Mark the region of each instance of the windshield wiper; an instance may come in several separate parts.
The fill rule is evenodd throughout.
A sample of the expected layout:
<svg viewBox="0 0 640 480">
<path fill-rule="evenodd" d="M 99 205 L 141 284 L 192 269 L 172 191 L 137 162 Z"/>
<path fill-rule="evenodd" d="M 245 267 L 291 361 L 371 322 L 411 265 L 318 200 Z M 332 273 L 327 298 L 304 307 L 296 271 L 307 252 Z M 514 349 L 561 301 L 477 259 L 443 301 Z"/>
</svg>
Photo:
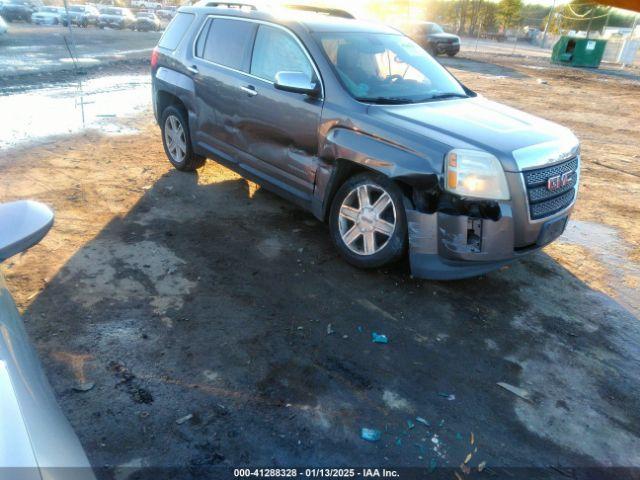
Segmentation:
<svg viewBox="0 0 640 480">
<path fill-rule="evenodd" d="M 375 98 L 358 97 L 357 100 L 364 102 L 384 105 L 405 104 L 414 103 L 414 100 L 409 98 L 399 97 L 373 97 Z"/>
<path fill-rule="evenodd" d="M 453 98 L 468 98 L 468 96 L 469 95 L 450 92 L 448 93 L 443 93 L 435 94 L 422 100 L 423 101 L 436 100 L 440 99 Z"/>
</svg>

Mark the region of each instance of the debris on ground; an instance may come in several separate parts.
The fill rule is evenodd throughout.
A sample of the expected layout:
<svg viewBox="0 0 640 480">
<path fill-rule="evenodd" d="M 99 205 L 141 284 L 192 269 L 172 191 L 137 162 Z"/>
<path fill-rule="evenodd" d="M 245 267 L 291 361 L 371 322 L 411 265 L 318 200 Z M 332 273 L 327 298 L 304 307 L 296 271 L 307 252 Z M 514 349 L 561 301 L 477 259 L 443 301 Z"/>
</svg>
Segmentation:
<svg viewBox="0 0 640 480">
<path fill-rule="evenodd" d="M 381 437 L 381 433 L 380 431 L 375 429 L 365 428 L 363 427 L 361 430 L 361 438 L 367 441 L 374 442 L 379 441 Z"/>
<path fill-rule="evenodd" d="M 181 425 L 190 420 L 193 418 L 193 414 L 190 413 L 176 420 L 176 424 Z"/>
<path fill-rule="evenodd" d="M 73 390 L 77 392 L 86 392 L 94 388 L 95 384 L 92 382 L 84 382 L 73 386 Z"/>
<path fill-rule="evenodd" d="M 387 336 L 383 334 L 379 334 L 375 332 L 372 332 L 372 341 L 375 343 L 387 344 L 388 340 Z"/>
<path fill-rule="evenodd" d="M 329 323 L 326 330 L 327 335 L 331 335 L 336 332 L 332 329 L 332 325 L 333 324 Z"/>
<path fill-rule="evenodd" d="M 415 426 L 414 422 L 410 421 L 412 420 L 407 420 L 407 426 L 409 429 L 413 429 Z"/>
<path fill-rule="evenodd" d="M 478 470 L 478 472 L 482 472 L 486 466 L 486 461 L 481 461 L 483 462 L 480 462 L 477 468 Z"/>
<path fill-rule="evenodd" d="M 430 425 L 429 421 L 423 418 L 418 416 L 417 418 L 416 416 L 416 421 L 426 426 L 426 427 L 430 427 Z"/>
<path fill-rule="evenodd" d="M 497 385 L 519 397 L 527 401 L 531 401 L 529 394 L 526 390 L 520 388 L 504 382 L 497 382 Z"/>
<path fill-rule="evenodd" d="M 442 392 L 438 394 L 440 396 L 447 399 L 447 400 L 452 401 L 456 399 L 455 395 L 453 394 L 451 394 Z"/>
</svg>

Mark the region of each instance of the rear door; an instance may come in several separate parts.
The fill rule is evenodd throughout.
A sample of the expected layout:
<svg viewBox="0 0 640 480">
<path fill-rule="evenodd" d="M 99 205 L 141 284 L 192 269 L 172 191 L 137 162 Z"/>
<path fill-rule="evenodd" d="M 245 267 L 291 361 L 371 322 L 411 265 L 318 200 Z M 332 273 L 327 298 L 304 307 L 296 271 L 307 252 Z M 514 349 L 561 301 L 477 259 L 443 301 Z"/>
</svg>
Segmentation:
<svg viewBox="0 0 640 480">
<path fill-rule="evenodd" d="M 236 162 L 241 151 L 238 132 L 242 129 L 248 115 L 246 102 L 248 95 L 243 88 L 247 82 L 247 74 L 250 63 L 251 49 L 257 27 L 256 23 L 232 18 L 210 17 L 204 23 L 195 43 L 193 65 L 188 68 L 192 73 L 195 86 L 197 113 L 195 139 L 196 143 L 215 154 L 222 154 L 228 160 Z"/>
<path fill-rule="evenodd" d="M 275 75 L 281 71 L 305 73 L 310 81 L 320 82 L 316 69 L 304 47 L 297 37 L 289 30 L 276 25 L 260 24 L 256 33 L 249 70 L 250 78 L 246 79 L 243 87 L 252 92 L 246 99 L 250 111 L 240 132 L 240 144 L 249 154 L 258 159 L 262 170 L 275 181 L 297 197 L 309 198 L 312 194 L 317 164 L 318 142 L 318 128 L 322 111 L 322 98 L 315 98 L 302 94 L 282 91 L 274 87 Z"/>
</svg>

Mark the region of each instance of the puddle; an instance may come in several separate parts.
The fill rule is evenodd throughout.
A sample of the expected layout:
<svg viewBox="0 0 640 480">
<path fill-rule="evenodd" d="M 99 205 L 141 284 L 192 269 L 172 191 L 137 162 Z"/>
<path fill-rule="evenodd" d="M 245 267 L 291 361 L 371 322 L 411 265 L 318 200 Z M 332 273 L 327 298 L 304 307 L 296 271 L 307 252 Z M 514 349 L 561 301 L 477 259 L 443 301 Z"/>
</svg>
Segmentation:
<svg viewBox="0 0 640 480">
<path fill-rule="evenodd" d="M 12 148 L 25 143 L 41 140 L 54 136 L 77 133 L 85 129 L 95 129 L 111 135 L 136 133 L 133 129 L 125 127 L 118 120 L 127 117 L 150 107 L 151 83 L 149 75 L 121 75 L 96 78 L 83 81 L 81 90 L 77 83 L 53 86 L 4 96 L 0 96 L 0 111 L 11 113 L 0 117 L 0 150 Z"/>
<path fill-rule="evenodd" d="M 611 285 L 620 295 L 622 302 L 636 311 L 640 311 L 640 299 L 635 284 L 640 278 L 640 265 L 630 260 L 633 247 L 621 237 L 615 228 L 594 222 L 575 220 L 570 220 L 565 231 L 558 241 L 581 246 L 592 252 L 605 267 L 612 279 Z"/>
</svg>

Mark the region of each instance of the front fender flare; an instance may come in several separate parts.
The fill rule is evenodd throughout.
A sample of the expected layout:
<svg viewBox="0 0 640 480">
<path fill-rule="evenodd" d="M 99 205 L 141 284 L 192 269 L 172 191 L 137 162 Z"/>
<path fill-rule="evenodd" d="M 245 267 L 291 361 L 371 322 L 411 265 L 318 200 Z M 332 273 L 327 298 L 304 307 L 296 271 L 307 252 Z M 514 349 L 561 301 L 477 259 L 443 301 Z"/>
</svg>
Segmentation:
<svg viewBox="0 0 640 480">
<path fill-rule="evenodd" d="M 356 166 L 379 173 L 409 185 L 436 185 L 438 181 L 438 174 L 441 169 L 443 155 L 437 154 L 430 159 L 401 145 L 392 143 L 384 139 L 347 128 L 337 127 L 329 131 L 319 151 L 319 165 L 317 170 L 312 209 L 315 216 L 323 221 L 326 217 L 334 194 L 348 175 L 350 167 Z"/>
</svg>

